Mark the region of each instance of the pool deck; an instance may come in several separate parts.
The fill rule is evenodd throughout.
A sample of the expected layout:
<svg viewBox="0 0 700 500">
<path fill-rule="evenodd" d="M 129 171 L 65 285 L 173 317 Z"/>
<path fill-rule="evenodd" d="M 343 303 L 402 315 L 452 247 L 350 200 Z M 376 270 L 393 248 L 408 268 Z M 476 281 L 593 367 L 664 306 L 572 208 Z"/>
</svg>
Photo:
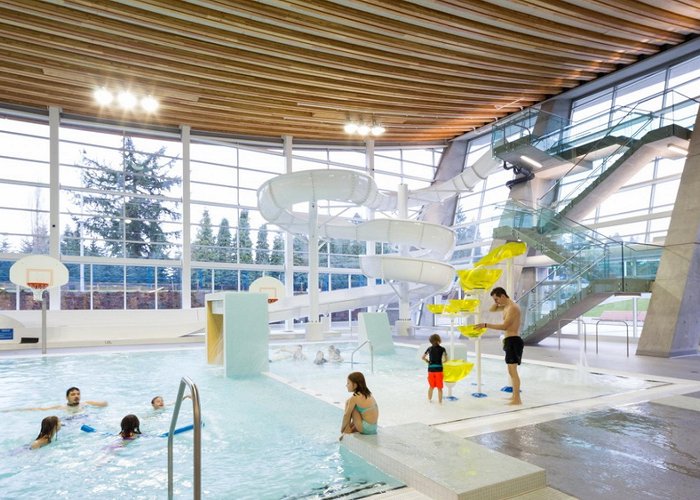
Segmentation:
<svg viewBox="0 0 700 500">
<path fill-rule="evenodd" d="M 473 383 L 458 383 L 452 392 L 460 399 L 439 404 L 427 402 L 427 386 L 423 377 L 396 381 L 380 375 L 369 376 L 370 386 L 381 407 L 379 436 L 349 436 L 343 440 L 344 446 L 406 483 L 409 487 L 377 497 L 405 500 L 426 498 L 465 499 L 517 498 L 522 499 L 557 499 L 576 498 L 573 490 L 561 485 L 561 477 L 554 486 L 547 476 L 547 470 L 473 442 L 478 436 L 517 433 L 521 429 L 615 408 L 623 408 L 651 402 L 696 412 L 700 410 L 700 399 L 686 396 L 700 391 L 700 356 L 679 360 L 636 358 L 633 353 L 627 359 L 625 344 L 615 340 L 599 354 L 587 351 L 583 357 L 579 344 L 558 349 L 555 339 L 541 347 L 526 347 L 525 361 L 521 368 L 523 405 L 514 407 L 507 405 L 509 394 L 501 392 L 499 383 L 481 387 L 486 397 L 475 398 L 470 394 L 477 390 Z M 346 395 L 338 391 L 334 377 L 318 377 L 315 381 L 287 382 L 297 389 L 341 408 Z M 609 376 L 623 381 L 623 388 L 607 395 L 589 381 L 589 377 Z M 543 380 L 528 378 L 528 373 L 534 373 L 535 367 L 554 367 L 566 375 L 562 380 L 550 377 Z M 493 358 L 502 361 L 498 339 L 484 340 L 482 350 L 484 358 Z M 555 456 L 559 451 L 550 447 L 535 452 Z M 578 378 L 578 385 L 572 386 L 571 377 Z M 569 431 L 574 436 L 577 431 L 573 423 Z M 624 380 L 637 383 L 624 387 Z M 504 365 L 502 383 L 507 379 Z M 414 343 L 424 343 L 425 339 L 415 339 Z M 690 477 L 691 487 L 698 480 Z"/>
</svg>

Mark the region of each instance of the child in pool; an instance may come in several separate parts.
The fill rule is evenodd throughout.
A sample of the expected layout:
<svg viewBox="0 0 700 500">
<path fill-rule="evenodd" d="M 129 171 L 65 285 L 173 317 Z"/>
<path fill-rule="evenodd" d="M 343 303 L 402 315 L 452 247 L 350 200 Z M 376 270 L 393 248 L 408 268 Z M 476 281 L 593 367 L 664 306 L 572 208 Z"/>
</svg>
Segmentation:
<svg viewBox="0 0 700 500">
<path fill-rule="evenodd" d="M 321 365 L 327 362 L 322 351 L 318 350 L 316 356 L 314 360 L 314 364 L 319 365 Z"/>
<path fill-rule="evenodd" d="M 129 414 L 124 417 L 121 422 L 121 431 L 118 435 L 124 440 L 133 440 L 141 434 L 140 427 L 140 423 L 137 415 Z"/>
<path fill-rule="evenodd" d="M 42 419 L 40 432 L 35 440 L 30 444 L 30 449 L 36 449 L 50 444 L 57 433 L 61 428 L 61 422 L 57 416 L 49 416 Z"/>
</svg>

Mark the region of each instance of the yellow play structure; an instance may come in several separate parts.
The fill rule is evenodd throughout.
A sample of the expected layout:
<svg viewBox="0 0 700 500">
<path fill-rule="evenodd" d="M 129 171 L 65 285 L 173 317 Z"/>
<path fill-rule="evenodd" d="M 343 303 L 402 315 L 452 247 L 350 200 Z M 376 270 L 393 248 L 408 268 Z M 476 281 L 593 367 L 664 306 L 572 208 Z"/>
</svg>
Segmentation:
<svg viewBox="0 0 700 500">
<path fill-rule="evenodd" d="M 454 350 L 454 340 L 453 335 L 455 324 L 455 319 L 459 317 L 464 319 L 468 316 L 474 316 L 474 324 L 464 325 L 458 325 L 457 328 L 463 336 L 474 339 L 476 350 L 477 384 L 477 392 L 473 393 L 473 397 L 486 397 L 481 391 L 481 362 L 480 339 L 487 329 L 475 327 L 479 322 L 480 295 L 491 290 L 505 272 L 502 268 L 490 268 L 486 266 L 494 266 L 506 261 L 506 277 L 510 281 L 512 274 L 512 261 L 514 257 L 525 254 L 527 247 L 524 242 L 509 242 L 493 249 L 478 261 L 472 269 L 458 270 L 457 275 L 460 286 L 467 297 L 460 299 L 449 299 L 446 304 L 428 304 L 427 309 L 434 314 L 450 316 L 450 341 L 452 348 L 450 359 L 444 366 L 444 379 L 448 388 L 448 400 L 458 399 L 451 395 L 451 389 L 454 384 L 470 374 L 474 364 L 461 359 L 453 360 Z"/>
</svg>

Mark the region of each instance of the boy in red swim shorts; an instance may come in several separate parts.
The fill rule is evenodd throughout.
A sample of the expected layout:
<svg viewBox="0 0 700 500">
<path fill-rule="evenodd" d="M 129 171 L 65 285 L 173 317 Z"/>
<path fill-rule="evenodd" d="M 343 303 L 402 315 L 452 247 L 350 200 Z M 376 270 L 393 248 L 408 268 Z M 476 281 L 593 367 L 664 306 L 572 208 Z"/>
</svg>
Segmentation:
<svg viewBox="0 0 700 500">
<path fill-rule="evenodd" d="M 428 399 L 431 403 L 433 394 L 435 388 L 438 388 L 438 401 L 441 405 L 443 394 L 443 364 L 447 359 L 447 354 L 445 349 L 440 345 L 441 339 L 438 334 L 434 334 L 429 337 L 431 345 L 425 352 L 421 358 L 428 363 L 428 384 L 429 382 Z"/>
</svg>

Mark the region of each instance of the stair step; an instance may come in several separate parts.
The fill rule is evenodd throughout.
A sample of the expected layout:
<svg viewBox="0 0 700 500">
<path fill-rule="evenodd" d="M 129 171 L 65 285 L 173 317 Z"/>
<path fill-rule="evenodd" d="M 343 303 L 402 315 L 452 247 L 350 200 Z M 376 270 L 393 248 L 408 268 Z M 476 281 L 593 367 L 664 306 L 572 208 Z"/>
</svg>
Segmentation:
<svg viewBox="0 0 700 500">
<path fill-rule="evenodd" d="M 348 449 L 409 486 L 430 497 L 451 500 L 478 499 L 482 500 L 508 498 L 532 492 L 547 487 L 544 469 L 489 449 L 483 446 L 419 423 L 412 423 L 380 429 L 379 434 L 372 436 L 354 434 L 345 436 L 342 442 Z"/>
</svg>

